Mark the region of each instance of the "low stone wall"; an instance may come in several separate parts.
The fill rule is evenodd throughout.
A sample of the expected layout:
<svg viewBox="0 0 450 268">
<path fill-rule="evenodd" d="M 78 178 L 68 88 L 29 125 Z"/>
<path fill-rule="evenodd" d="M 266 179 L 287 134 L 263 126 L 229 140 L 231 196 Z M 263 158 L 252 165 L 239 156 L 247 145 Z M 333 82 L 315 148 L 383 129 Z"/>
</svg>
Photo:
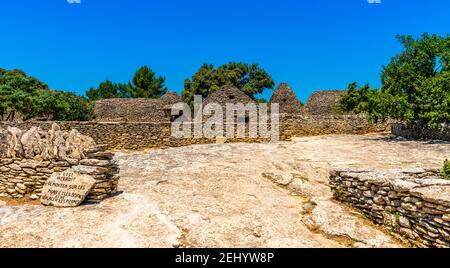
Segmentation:
<svg viewBox="0 0 450 268">
<path fill-rule="evenodd" d="M 114 149 L 119 150 L 123 149 L 130 150 L 138 150 L 162 147 L 177 147 L 195 144 L 203 144 L 214 143 L 216 139 L 198 138 L 174 138 L 171 134 L 171 123 L 148 123 L 144 122 L 138 123 L 125 122 L 121 123 L 79 122 L 57 122 L 62 130 L 67 130 L 75 129 L 82 134 L 90 137 L 98 144 L 104 144 L 108 146 L 108 149 Z M 53 122 L 33 122 L 14 123 L 4 124 L 4 128 L 11 126 L 23 129 L 29 129 L 32 127 L 38 127 L 46 131 L 52 127 Z M 257 137 L 259 138 L 236 138 L 228 139 L 228 142 L 265 142 L 269 139 Z M 235 126 L 235 131 L 238 129 Z"/>
<path fill-rule="evenodd" d="M 364 115 L 290 115 L 286 114 L 281 117 L 280 125 L 282 137 L 287 138 L 293 136 L 310 136 L 317 135 L 340 134 L 363 134 L 379 132 L 385 132 L 390 130 L 391 126 L 391 122 L 377 123 L 370 123 Z"/>
<path fill-rule="evenodd" d="M 444 180 L 440 176 L 438 170 L 428 170 L 418 169 L 405 171 L 395 170 L 381 172 L 353 171 L 332 171 L 330 179 L 330 184 L 336 199 L 346 203 L 359 210 L 365 215 L 376 223 L 385 226 L 395 233 L 404 241 L 418 247 L 427 247 L 450 248 L 450 181 Z"/>
<path fill-rule="evenodd" d="M 196 144 L 201 144 L 214 142 L 216 140 L 203 138 L 199 139 L 179 139 L 171 137 L 171 123 L 136 122 L 59 122 L 58 123 L 62 130 L 68 131 L 72 129 L 76 129 L 82 134 L 91 137 L 98 144 L 107 144 L 109 149 L 124 149 L 139 150 L 157 147 L 175 147 Z M 342 115 L 312 116 L 280 114 L 280 140 L 288 140 L 294 136 L 338 134 L 364 134 L 374 132 L 382 132 L 390 130 L 390 123 L 372 124 L 363 116 L 357 115 Z M 49 130 L 54 122 L 29 121 L 31 122 L 22 122 L 0 123 L 0 128 L 10 126 L 16 127 L 22 129 L 29 129 L 32 127 L 39 127 L 45 130 Z M 246 138 L 242 139 L 236 138 L 227 140 L 230 142 L 264 142 L 269 139 L 257 137 L 259 138 Z"/>
<path fill-rule="evenodd" d="M 71 168 L 78 173 L 92 176 L 96 181 L 95 185 L 86 198 L 85 202 L 98 202 L 112 195 L 116 194 L 119 180 L 118 172 L 118 168 L 113 160 L 113 154 L 105 152 L 103 148 L 99 148 L 88 151 L 85 159 L 79 160 L 74 159 L 68 160 L 54 160 L 46 161 L 30 159 L 10 158 L 6 158 L 0 159 L 0 196 L 12 198 L 22 198 L 29 195 L 33 199 L 38 199 L 45 183 L 53 173 L 62 172 Z"/>
<path fill-rule="evenodd" d="M 404 123 L 394 123 L 392 127 L 392 134 L 394 135 L 403 137 L 408 139 L 423 140 L 437 140 L 450 141 L 450 127 L 447 127 L 441 130 L 435 130 L 427 128 L 415 127 L 411 127 Z"/>
</svg>

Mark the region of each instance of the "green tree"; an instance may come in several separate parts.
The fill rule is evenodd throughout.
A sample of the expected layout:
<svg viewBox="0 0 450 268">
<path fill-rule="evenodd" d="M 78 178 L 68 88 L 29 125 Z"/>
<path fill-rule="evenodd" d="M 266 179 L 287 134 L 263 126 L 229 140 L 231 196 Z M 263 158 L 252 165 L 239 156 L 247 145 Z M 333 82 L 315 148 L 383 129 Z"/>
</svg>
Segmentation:
<svg viewBox="0 0 450 268">
<path fill-rule="evenodd" d="M 450 37 L 442 37 L 435 35 L 424 34 L 421 38 L 415 39 L 411 36 L 399 36 L 398 39 L 404 48 L 403 52 L 392 58 L 390 64 L 384 67 L 381 76 L 382 84 L 381 95 L 380 97 L 395 103 L 391 104 L 381 99 L 377 102 L 379 106 L 377 110 L 387 108 L 388 114 L 375 115 L 374 119 L 385 119 L 389 117 L 405 121 L 411 124 L 436 128 L 440 128 L 443 123 L 450 122 L 450 68 L 449 64 L 450 58 Z"/>
<path fill-rule="evenodd" d="M 348 86 L 348 89 L 345 94 L 342 94 L 340 101 L 337 107 L 338 112 L 343 113 L 348 113 L 352 112 L 356 113 L 360 113 L 368 111 L 371 100 L 376 93 L 376 90 L 370 88 L 369 83 L 362 87 L 358 87 L 358 85 L 355 81 Z"/>
<path fill-rule="evenodd" d="M 49 90 L 47 85 L 35 78 L 27 76 L 23 71 L 17 70 L 8 71 L 4 69 L 0 69 L 0 120 L 14 120 L 16 113 L 20 113 L 25 121 L 34 118 L 40 118 L 56 120 L 77 120 L 81 121 L 88 120 L 93 117 L 93 111 L 91 106 L 85 98 L 76 95 L 72 93 L 55 91 Z"/>
<path fill-rule="evenodd" d="M 204 64 L 191 79 L 186 79 L 182 96 L 183 100 L 188 103 L 192 103 L 195 95 L 201 95 L 205 98 L 225 85 L 232 85 L 238 88 L 253 99 L 255 99 L 255 95 L 262 93 L 266 89 L 273 89 L 275 85 L 274 81 L 268 73 L 257 64 L 250 64 L 231 62 L 216 68 L 211 64 Z"/>
<path fill-rule="evenodd" d="M 103 99 L 120 98 L 159 98 L 166 93 L 168 89 L 165 85 L 165 78 L 161 76 L 157 77 L 155 73 L 149 67 L 145 66 L 139 69 L 134 75 L 131 82 L 124 84 L 118 83 L 114 83 L 107 79 L 96 88 L 91 87 L 86 93 L 86 96 L 92 101 Z"/>
<path fill-rule="evenodd" d="M 100 83 L 98 87 L 96 89 L 92 87 L 86 92 L 87 97 L 92 101 L 103 99 L 117 98 L 118 96 L 118 85 L 112 82 L 108 79 L 104 80 L 106 81 Z"/>
<path fill-rule="evenodd" d="M 144 66 L 139 69 L 135 74 L 132 80 L 133 84 L 128 87 L 131 87 L 131 97 L 136 98 L 159 98 L 165 94 L 168 90 L 165 84 L 165 78 L 161 76 L 157 77 L 155 73 L 148 67 Z"/>
<path fill-rule="evenodd" d="M 382 87 L 380 91 L 375 91 L 364 88 L 358 89 L 356 84 L 352 84 L 349 88 L 349 92 L 342 98 L 339 105 L 341 110 L 345 112 L 366 112 L 373 121 L 385 120 L 389 118 L 404 121 L 411 125 L 423 127 L 440 128 L 445 124 L 450 122 L 450 36 L 442 37 L 435 35 L 424 34 L 419 38 L 415 39 L 411 36 L 397 36 L 398 41 L 404 48 L 402 52 L 395 56 L 387 66 L 383 66 L 381 75 Z"/>
</svg>

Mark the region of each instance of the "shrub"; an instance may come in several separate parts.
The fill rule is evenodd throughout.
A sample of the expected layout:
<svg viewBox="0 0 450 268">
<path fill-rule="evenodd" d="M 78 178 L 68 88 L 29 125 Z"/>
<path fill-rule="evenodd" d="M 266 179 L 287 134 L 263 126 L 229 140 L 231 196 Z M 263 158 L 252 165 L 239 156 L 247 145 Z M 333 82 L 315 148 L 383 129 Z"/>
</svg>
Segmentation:
<svg viewBox="0 0 450 268">
<path fill-rule="evenodd" d="M 0 120 L 13 121 L 17 113 L 21 114 L 24 120 L 39 118 L 51 120 L 68 121 L 87 121 L 93 118 L 93 110 L 91 105 L 84 97 L 78 96 L 73 93 L 49 90 L 47 86 L 35 78 L 27 76 L 24 72 L 17 70 L 8 71 L 0 68 Z"/>
<path fill-rule="evenodd" d="M 444 162 L 444 166 L 442 171 L 442 175 L 445 180 L 450 180 L 450 161 L 446 159 Z"/>
</svg>

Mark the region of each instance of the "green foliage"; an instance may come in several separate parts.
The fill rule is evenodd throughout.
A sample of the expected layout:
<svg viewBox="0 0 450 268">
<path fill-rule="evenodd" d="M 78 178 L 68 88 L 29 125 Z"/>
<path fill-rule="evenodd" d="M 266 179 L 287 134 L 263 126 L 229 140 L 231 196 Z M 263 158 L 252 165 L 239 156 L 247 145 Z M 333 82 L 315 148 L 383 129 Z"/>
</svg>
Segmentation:
<svg viewBox="0 0 450 268">
<path fill-rule="evenodd" d="M 447 158 L 444 162 L 443 170 L 442 171 L 442 175 L 445 180 L 450 180 L 450 162 Z"/>
<path fill-rule="evenodd" d="M 8 71 L 0 68 L 0 120 L 14 120 L 17 113 L 21 114 L 24 120 L 28 120 L 34 118 L 40 118 L 58 120 L 67 120 L 80 121 L 91 120 L 93 113 L 93 109 L 87 100 L 72 93 L 55 91 L 49 90 L 47 85 L 32 77 L 27 76 L 23 71 L 17 70 Z"/>
<path fill-rule="evenodd" d="M 450 122 L 450 36 L 444 37 L 425 34 L 421 38 L 415 39 L 410 36 L 398 36 L 398 41 L 403 45 L 404 49 L 401 53 L 392 58 L 390 63 L 383 67 L 381 76 L 382 86 L 380 92 L 362 88 L 358 89 L 356 84 L 352 84 L 349 88 L 349 92 L 342 100 L 340 104 L 340 110 L 344 112 L 366 112 L 373 121 L 381 121 L 391 118 L 407 122 L 411 125 L 423 126 L 433 128 L 441 128 L 443 124 Z"/>
<path fill-rule="evenodd" d="M 144 66 L 137 71 L 132 80 L 133 84 L 131 87 L 130 97 L 137 98 L 159 98 L 165 94 L 168 89 L 164 84 L 166 79 L 162 76 L 156 77 L 154 72 L 146 66 Z"/>
<path fill-rule="evenodd" d="M 266 89 L 273 89 L 275 83 L 268 73 L 257 64 L 250 64 L 231 62 L 216 68 L 211 64 L 204 64 L 191 79 L 186 79 L 182 96 L 183 100 L 188 103 L 192 103 L 195 95 L 201 95 L 205 98 L 225 85 L 232 85 L 238 88 L 253 99 L 255 99 L 255 95 L 262 93 Z"/>
<path fill-rule="evenodd" d="M 432 35 L 424 34 L 421 38 L 415 39 L 410 36 L 399 36 L 398 40 L 404 46 L 404 51 L 393 58 L 388 66 L 383 67 L 381 78 L 383 86 L 381 92 L 386 99 L 396 103 L 379 102 L 379 109 L 387 108 L 390 109 L 388 116 L 397 119 L 413 124 L 435 128 L 440 128 L 443 123 L 450 122 L 450 65 L 448 64 L 450 60 L 450 37 L 440 37 L 436 35 Z M 384 119 L 388 118 L 384 115 L 375 117 L 375 119 Z"/>
<path fill-rule="evenodd" d="M 268 103 L 268 101 L 264 98 L 257 98 L 256 101 L 258 103 L 265 104 L 263 103 Z"/>
<path fill-rule="evenodd" d="M 357 84 L 358 83 L 354 82 L 349 85 L 346 93 L 341 95 L 341 99 L 339 103 L 337 108 L 338 112 L 343 113 L 348 113 L 352 112 L 357 113 L 361 113 L 367 111 L 369 108 L 369 104 L 372 97 L 376 94 L 375 90 L 370 88 L 368 84 L 363 87 L 359 88 Z"/>
<path fill-rule="evenodd" d="M 86 93 L 87 97 L 92 101 L 103 99 L 118 98 L 159 98 L 166 93 L 168 89 L 165 85 L 165 78 L 161 76 L 157 77 L 155 73 L 148 67 L 144 66 L 137 71 L 130 82 L 126 84 L 114 83 L 107 79 L 96 88 L 91 87 Z"/>
</svg>

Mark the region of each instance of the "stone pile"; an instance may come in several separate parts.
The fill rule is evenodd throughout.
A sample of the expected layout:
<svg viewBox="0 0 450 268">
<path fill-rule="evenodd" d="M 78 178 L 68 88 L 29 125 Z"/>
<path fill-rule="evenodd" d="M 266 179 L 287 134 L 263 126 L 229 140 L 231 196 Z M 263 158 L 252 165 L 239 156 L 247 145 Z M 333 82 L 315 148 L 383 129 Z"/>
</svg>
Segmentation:
<svg viewBox="0 0 450 268">
<path fill-rule="evenodd" d="M 80 160 L 86 157 L 84 153 L 87 149 L 94 147 L 95 143 L 93 139 L 87 136 L 80 134 L 77 130 L 73 129 L 70 131 L 62 131 L 57 124 L 53 124 L 49 131 L 45 131 L 38 127 L 33 127 L 25 132 L 18 128 L 14 127 L 8 127 L 6 133 L 6 158 L 20 158 L 40 160 L 60 160 L 75 159 Z"/>
<path fill-rule="evenodd" d="M 415 169 L 417 170 L 391 170 L 383 172 L 353 171 L 332 171 L 330 179 L 330 184 L 336 199 L 346 203 L 359 210 L 376 223 L 383 225 L 399 235 L 402 240 L 418 247 L 427 247 L 450 248 L 450 181 L 442 179 L 437 170 Z"/>
<path fill-rule="evenodd" d="M 53 173 L 61 172 L 71 169 L 79 174 L 88 175 L 95 179 L 95 185 L 89 193 L 86 202 L 98 202 L 116 193 L 119 179 L 119 169 L 113 159 L 113 154 L 106 151 L 106 146 L 97 146 L 91 138 L 80 134 L 77 130 L 61 131 L 58 125 L 54 124 L 48 132 L 44 131 L 38 127 L 34 127 L 24 133 L 19 128 L 7 128 L 5 151 L 0 159 L 0 197 L 21 198 L 28 196 L 32 199 L 38 199 L 45 183 Z"/>
</svg>

